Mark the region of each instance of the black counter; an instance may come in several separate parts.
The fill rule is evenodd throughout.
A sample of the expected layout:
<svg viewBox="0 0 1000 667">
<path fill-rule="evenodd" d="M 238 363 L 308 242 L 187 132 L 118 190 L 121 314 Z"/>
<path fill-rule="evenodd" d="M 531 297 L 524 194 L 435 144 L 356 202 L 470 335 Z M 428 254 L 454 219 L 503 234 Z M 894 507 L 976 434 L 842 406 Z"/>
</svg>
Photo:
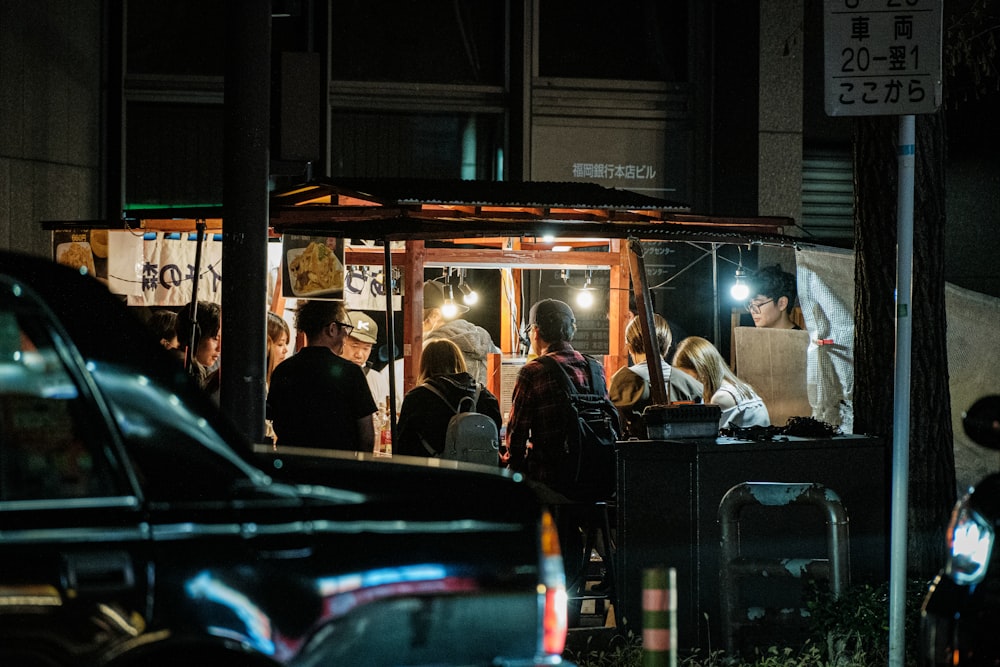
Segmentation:
<svg viewBox="0 0 1000 667">
<path fill-rule="evenodd" d="M 677 569 L 678 648 L 721 649 L 724 645 L 720 624 L 719 557 L 720 530 L 717 508 L 729 488 L 746 481 L 821 484 L 838 493 L 849 519 L 850 583 L 887 581 L 888 562 L 891 455 L 881 438 L 847 435 L 820 439 L 792 437 L 761 443 L 730 439 L 696 440 L 623 441 L 618 444 L 617 543 L 615 562 L 618 582 L 618 628 L 641 636 L 641 587 L 644 568 L 669 566 Z M 740 515 L 741 546 L 745 552 L 772 558 L 825 557 L 828 531 L 823 513 L 814 507 L 747 508 Z"/>
</svg>

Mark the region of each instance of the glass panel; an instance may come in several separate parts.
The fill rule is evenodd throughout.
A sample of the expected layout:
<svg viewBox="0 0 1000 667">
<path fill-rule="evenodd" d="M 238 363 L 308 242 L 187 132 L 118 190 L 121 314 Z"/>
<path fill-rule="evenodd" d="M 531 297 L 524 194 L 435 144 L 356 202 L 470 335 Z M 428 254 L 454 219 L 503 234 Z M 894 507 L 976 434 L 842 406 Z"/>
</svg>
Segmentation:
<svg viewBox="0 0 1000 667">
<path fill-rule="evenodd" d="M 543 77 L 585 78 L 679 82 L 687 82 L 687 0 L 619 0 L 615 2 L 585 4 L 574 0 L 539 0 L 539 75 Z"/>
<path fill-rule="evenodd" d="M 332 147 L 331 172 L 333 176 L 356 177 L 411 177 L 503 180 L 500 150 L 502 139 L 502 114 L 422 114 L 354 113 L 337 112 L 332 115 Z"/>
<path fill-rule="evenodd" d="M 197 0 L 127 0 L 127 72 L 131 74 L 154 74 L 215 76 L 224 75 L 225 24 L 225 10 L 228 3 Z"/>
<path fill-rule="evenodd" d="M 63 498 L 99 497 L 118 495 L 120 489 L 112 476 L 104 445 L 110 442 L 109 434 L 95 406 L 78 387 L 56 350 L 51 334 L 40 311 L 25 308 L 27 298 L 15 287 L 5 283 L 0 291 L 0 500 L 37 500 Z"/>
<path fill-rule="evenodd" d="M 333 23 L 331 39 L 332 59 L 331 78 L 335 80 L 391 81 L 504 85 L 505 39 L 505 0 L 478 0 L 474 2 L 456 2 L 448 0 L 338 0 L 333 5 Z"/>
<path fill-rule="evenodd" d="M 224 128 L 223 107 L 219 106 L 130 103 L 127 110 L 128 122 L 126 141 L 126 202 L 130 205 L 208 205 L 221 203 L 223 186 Z"/>
</svg>

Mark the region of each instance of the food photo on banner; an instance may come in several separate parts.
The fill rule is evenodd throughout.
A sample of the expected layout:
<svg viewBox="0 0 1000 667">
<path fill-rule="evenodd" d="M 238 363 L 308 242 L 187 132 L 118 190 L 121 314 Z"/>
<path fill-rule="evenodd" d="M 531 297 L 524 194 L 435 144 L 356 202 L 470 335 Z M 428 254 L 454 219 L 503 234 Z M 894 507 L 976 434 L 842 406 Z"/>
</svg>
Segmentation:
<svg viewBox="0 0 1000 667">
<path fill-rule="evenodd" d="M 345 279 L 344 252 L 344 242 L 343 238 L 284 235 L 282 239 L 282 292 L 285 297 L 313 299 L 343 300 Z"/>
<path fill-rule="evenodd" d="M 108 269 L 108 230 L 62 230 L 53 232 L 53 258 L 56 262 L 70 267 L 79 271 L 106 281 Z"/>
<path fill-rule="evenodd" d="M 125 296 L 128 306 L 182 306 L 191 302 L 197 251 L 197 234 L 181 233 L 109 231 L 107 242 L 106 277 L 110 292 Z M 203 241 L 198 284 L 198 299 L 221 303 L 222 257 L 222 234 L 206 234 Z"/>
</svg>

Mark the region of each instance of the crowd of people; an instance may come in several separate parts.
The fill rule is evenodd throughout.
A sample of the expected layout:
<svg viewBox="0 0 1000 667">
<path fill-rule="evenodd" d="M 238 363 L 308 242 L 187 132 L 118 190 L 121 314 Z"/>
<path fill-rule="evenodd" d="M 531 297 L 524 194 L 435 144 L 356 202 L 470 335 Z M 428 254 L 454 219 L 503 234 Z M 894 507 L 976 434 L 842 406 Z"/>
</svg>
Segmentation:
<svg viewBox="0 0 1000 667">
<path fill-rule="evenodd" d="M 646 438 L 642 412 L 651 404 L 650 363 L 659 363 L 668 402 L 717 404 L 721 410 L 720 428 L 770 426 L 768 409 L 758 392 L 735 374 L 714 344 L 705 338 L 691 335 L 675 342 L 667 318 L 654 314 L 653 347 L 659 359 L 647 360 L 641 323 L 633 316 L 623 329 L 630 364 L 619 369 L 607 382 L 603 372 L 590 373 L 588 358 L 572 346 L 577 320 L 571 307 L 563 301 L 546 298 L 530 307 L 525 337 L 531 344 L 529 360 L 519 371 L 513 389 L 508 418 L 505 425 L 498 398 L 486 387 L 486 357 L 500 351 L 485 329 L 463 319 L 444 315 L 444 289 L 440 281 L 429 280 L 424 284 L 423 348 L 417 384 L 407 392 L 396 391 L 398 412 L 396 453 L 414 456 L 439 456 L 444 448 L 444 431 L 459 402 L 466 397 L 476 399 L 475 411 L 489 416 L 505 436 L 498 453 L 498 464 L 538 482 L 553 485 L 565 460 L 565 423 L 552 417 L 560 395 L 559 379 L 548 373 L 538 357 L 547 356 L 559 364 L 577 390 L 604 396 L 618 411 L 622 438 Z M 381 372 L 373 369 L 374 347 L 378 342 L 379 325 L 368 313 L 347 310 L 341 301 L 300 300 L 295 311 L 295 330 L 304 336 L 304 345 L 293 355 L 290 325 L 279 315 L 268 311 L 265 377 L 268 435 L 287 446 L 374 451 L 376 413 L 385 410 L 390 399 L 387 366 L 402 359 L 388 360 Z M 221 310 L 216 303 L 199 301 L 196 308 L 154 311 L 148 321 L 154 336 L 188 367 L 200 386 L 218 401 L 221 347 Z M 795 277 L 776 266 L 756 271 L 752 296 L 745 304 L 757 327 L 798 329 L 791 315 L 796 301 Z M 402 383 L 401 367 L 395 377 Z"/>
</svg>

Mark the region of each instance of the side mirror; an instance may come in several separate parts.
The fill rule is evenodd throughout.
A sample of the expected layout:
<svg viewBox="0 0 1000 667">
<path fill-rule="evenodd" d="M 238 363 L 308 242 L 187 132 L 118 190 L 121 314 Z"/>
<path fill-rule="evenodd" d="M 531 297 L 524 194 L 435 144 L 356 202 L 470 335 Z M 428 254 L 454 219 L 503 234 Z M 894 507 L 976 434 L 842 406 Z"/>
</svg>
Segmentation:
<svg viewBox="0 0 1000 667">
<path fill-rule="evenodd" d="M 966 433 L 977 444 L 993 449 L 1000 450 L 1000 395 L 990 395 L 978 399 L 963 415 L 963 426 Z"/>
</svg>

